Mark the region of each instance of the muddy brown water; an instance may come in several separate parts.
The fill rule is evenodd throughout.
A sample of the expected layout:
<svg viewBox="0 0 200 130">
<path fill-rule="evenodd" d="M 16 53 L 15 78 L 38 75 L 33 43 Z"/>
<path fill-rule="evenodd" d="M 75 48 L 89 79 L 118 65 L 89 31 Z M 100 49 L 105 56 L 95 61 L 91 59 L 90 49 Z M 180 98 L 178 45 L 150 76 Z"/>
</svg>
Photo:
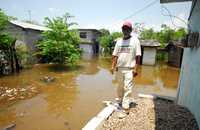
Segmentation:
<svg viewBox="0 0 200 130">
<path fill-rule="evenodd" d="M 114 78 L 109 72 L 110 64 L 110 59 L 94 58 L 90 60 L 81 61 L 80 65 L 76 68 L 70 69 L 64 66 L 45 64 L 34 65 L 32 69 L 23 70 L 20 74 L 16 75 L 1 77 L 0 78 L 1 95 L 11 89 L 16 89 L 15 96 L 9 95 L 0 98 L 0 130 L 11 124 L 16 124 L 14 130 L 76 130 L 80 129 L 94 116 L 104 107 L 102 103 L 103 100 L 113 100 L 116 95 L 116 88 Z M 179 73 L 179 69 L 170 67 L 164 63 L 159 63 L 155 66 L 141 66 L 139 69 L 139 74 L 135 80 L 135 85 L 133 91 L 135 93 L 154 93 L 169 96 L 176 96 L 176 90 L 178 83 Z M 46 76 L 55 78 L 55 80 L 51 82 L 44 82 L 42 79 Z M 8 90 L 3 90 L 4 87 Z"/>
</svg>

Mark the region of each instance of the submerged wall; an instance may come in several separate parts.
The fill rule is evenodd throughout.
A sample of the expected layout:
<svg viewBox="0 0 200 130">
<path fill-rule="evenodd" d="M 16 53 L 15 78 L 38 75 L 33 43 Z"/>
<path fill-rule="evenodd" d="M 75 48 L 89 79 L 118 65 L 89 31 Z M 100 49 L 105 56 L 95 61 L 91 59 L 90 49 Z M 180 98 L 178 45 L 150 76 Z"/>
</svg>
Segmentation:
<svg viewBox="0 0 200 130">
<path fill-rule="evenodd" d="M 156 61 L 156 48 L 148 47 L 144 47 L 143 57 L 142 62 L 143 65 L 155 65 Z"/>
</svg>

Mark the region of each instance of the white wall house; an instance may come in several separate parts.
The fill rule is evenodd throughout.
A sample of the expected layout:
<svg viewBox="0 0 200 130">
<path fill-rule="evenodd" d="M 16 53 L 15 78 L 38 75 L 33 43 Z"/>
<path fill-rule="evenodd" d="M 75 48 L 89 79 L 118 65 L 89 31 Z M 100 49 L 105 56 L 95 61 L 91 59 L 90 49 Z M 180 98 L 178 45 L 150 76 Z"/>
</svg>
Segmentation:
<svg viewBox="0 0 200 130">
<path fill-rule="evenodd" d="M 155 65 L 156 63 L 157 46 L 158 48 L 160 45 L 160 43 L 156 41 L 148 40 L 141 40 L 140 43 L 141 41 L 142 55 L 142 64 L 145 65 Z"/>
</svg>

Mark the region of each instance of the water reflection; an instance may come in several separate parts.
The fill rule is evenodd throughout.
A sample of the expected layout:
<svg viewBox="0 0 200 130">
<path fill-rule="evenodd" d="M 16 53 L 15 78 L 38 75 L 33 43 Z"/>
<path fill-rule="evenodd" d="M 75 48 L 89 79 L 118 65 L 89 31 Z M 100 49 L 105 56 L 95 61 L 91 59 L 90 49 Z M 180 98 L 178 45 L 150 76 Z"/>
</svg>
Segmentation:
<svg viewBox="0 0 200 130">
<path fill-rule="evenodd" d="M 84 59 L 82 60 L 81 65 L 83 68 L 79 71 L 81 74 L 85 74 L 92 75 L 97 74 L 100 70 L 98 61 L 98 57 L 94 56 L 93 57 L 93 58 L 89 60 L 87 59 L 88 60 Z"/>
<path fill-rule="evenodd" d="M 139 74 L 135 79 L 135 86 L 134 90 L 137 92 L 150 93 L 154 93 L 163 95 L 167 96 L 171 96 L 175 97 L 176 95 L 176 89 L 178 85 L 179 74 L 179 70 L 180 69 L 171 67 L 164 63 L 161 62 L 155 66 L 140 66 L 139 69 Z"/>
<path fill-rule="evenodd" d="M 0 110 L 0 129 L 12 122 L 17 123 L 16 130 L 26 129 L 30 130 L 41 129 L 45 130 L 52 129 L 57 129 L 61 130 L 70 129 L 80 129 L 91 117 L 95 115 L 103 108 L 102 101 L 113 99 L 116 95 L 116 88 L 114 83 L 112 82 L 114 78 L 109 71 L 111 64 L 111 58 L 92 57 L 94 58 L 82 60 L 79 66 L 71 69 L 65 66 L 44 64 L 42 65 L 36 65 L 31 69 L 25 70 L 18 75 L 8 76 L 0 78 L 0 85 L 5 87 L 12 88 L 32 86 L 37 87 L 38 93 L 32 97 L 26 98 L 8 106 L 1 102 L 3 105 Z M 139 74 L 135 79 L 134 93 L 140 92 L 149 93 L 155 93 L 172 96 L 175 96 L 177 84 L 178 85 L 179 69 L 170 67 L 160 62 L 157 66 L 140 66 L 139 70 Z M 44 82 L 40 79 L 47 76 L 55 78 L 54 82 Z"/>
</svg>

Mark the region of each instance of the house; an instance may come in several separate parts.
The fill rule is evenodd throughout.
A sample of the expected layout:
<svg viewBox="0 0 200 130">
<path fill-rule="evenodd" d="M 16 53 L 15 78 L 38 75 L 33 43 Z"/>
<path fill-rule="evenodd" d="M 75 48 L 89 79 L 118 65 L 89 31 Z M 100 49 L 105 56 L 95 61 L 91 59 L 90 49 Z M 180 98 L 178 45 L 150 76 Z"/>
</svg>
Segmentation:
<svg viewBox="0 0 200 130">
<path fill-rule="evenodd" d="M 21 44 L 26 44 L 29 49 L 31 52 L 35 50 L 36 49 L 35 47 L 35 43 L 36 45 L 37 41 L 41 39 L 41 32 L 44 31 L 50 30 L 49 28 L 42 26 L 37 25 L 24 22 L 13 20 L 15 21 L 9 21 L 9 23 L 7 27 L 6 31 L 14 37 L 18 38 L 17 39 L 17 43 L 16 44 L 20 43 L 19 44 L 23 43 Z"/>
<path fill-rule="evenodd" d="M 192 3 L 190 14 L 188 20 L 189 25 L 188 26 L 188 30 L 189 34 L 188 35 L 187 46 L 184 47 L 183 58 L 180 75 L 178 88 L 177 93 L 177 103 L 186 107 L 190 110 L 195 117 L 197 121 L 199 126 L 200 126 L 200 93 L 200 46 L 199 48 L 200 42 L 200 23 L 199 25 L 200 17 L 200 0 L 162 0 L 159 2 L 163 3 L 178 2 L 191 1 Z"/>
<path fill-rule="evenodd" d="M 157 47 L 161 46 L 160 45 L 160 43 L 156 41 L 150 40 L 142 40 L 140 41 L 141 43 L 141 49 L 142 53 L 141 60 L 142 58 L 141 62 L 143 62 L 140 64 L 147 65 L 155 65 L 156 63 L 156 59 Z"/>
<path fill-rule="evenodd" d="M 101 32 L 95 29 L 78 29 L 79 35 L 81 40 L 80 45 L 80 47 L 83 51 L 83 55 L 89 55 L 91 56 L 95 54 L 99 53 L 99 47 L 100 47 L 98 42 L 97 40 L 101 33 L 99 33 Z"/>
<path fill-rule="evenodd" d="M 181 67 L 183 52 L 183 47 L 182 47 L 177 44 L 173 42 L 169 42 L 167 46 L 166 45 L 165 49 L 168 53 L 168 64 L 172 66 L 180 68 Z"/>
</svg>

